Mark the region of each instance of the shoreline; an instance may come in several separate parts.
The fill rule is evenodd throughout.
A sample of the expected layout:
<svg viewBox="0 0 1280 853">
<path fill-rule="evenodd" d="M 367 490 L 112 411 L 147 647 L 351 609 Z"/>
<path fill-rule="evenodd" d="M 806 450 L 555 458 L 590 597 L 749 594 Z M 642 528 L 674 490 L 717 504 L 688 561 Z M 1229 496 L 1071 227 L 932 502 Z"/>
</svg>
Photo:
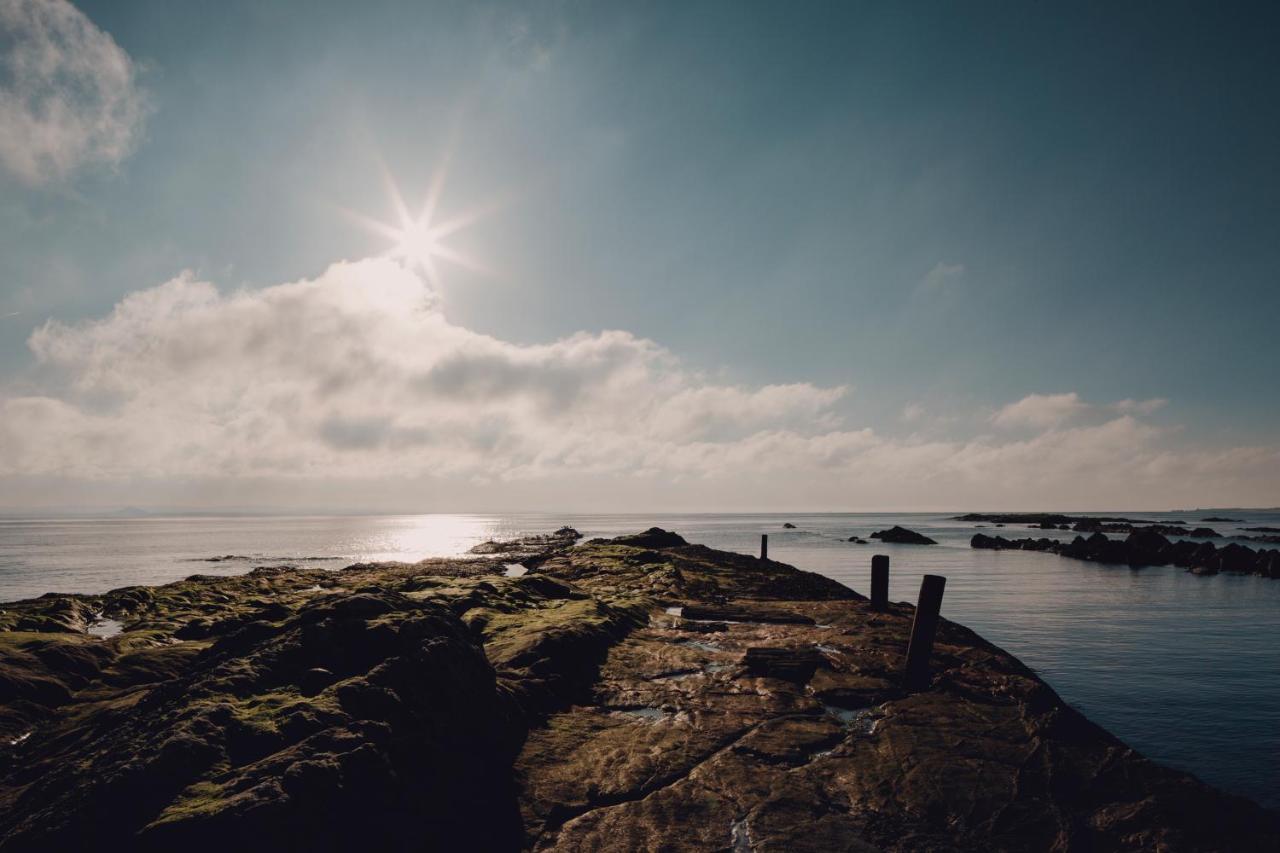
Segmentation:
<svg viewBox="0 0 1280 853">
<path fill-rule="evenodd" d="M 103 640 L 75 632 L 1 632 L 7 685 L 28 685 L 22 721 L 4 704 L 8 759 L 0 783 L 5 851 L 80 840 L 89 814 L 109 802 L 118 810 L 112 829 L 145 849 L 179 843 L 198 850 L 235 842 L 240 832 L 316 834 L 289 821 L 300 802 L 372 809 L 355 788 L 372 785 L 391 801 L 375 806 L 387 835 L 374 835 L 374 849 L 396 849 L 403 796 L 430 791 L 439 801 L 428 810 L 444 835 L 476 841 L 477 803 L 484 804 L 494 849 L 587 849 L 621 837 L 639 846 L 680 832 L 695 849 L 723 847 L 739 839 L 793 845 L 806 840 L 786 828 L 803 824 L 814 838 L 856 840 L 883 850 L 962 841 L 995 849 L 1032 849 L 1089 838 L 1100 849 L 1265 849 L 1280 836 L 1277 814 L 1146 760 L 1074 711 L 1020 662 L 967 629 L 943 619 L 931 688 L 905 692 L 897 680 L 911 606 L 871 614 L 863 598 L 835 581 L 774 562 L 703 548 L 654 532 L 575 546 L 543 542 L 485 559 L 351 566 L 340 571 L 273 569 L 117 590 L 78 607 L 53 596 L 20 604 L 65 628 L 99 613 L 122 622 L 123 632 Z M 116 804 L 110 783 L 156 781 L 176 777 L 157 803 Z M 454 778 L 456 791 L 438 791 L 403 763 L 409 754 Z M 688 619 L 668 611 L 678 607 L 719 608 L 714 619 Z M 448 738 L 431 737 L 425 719 L 446 720 Z M 514 558 L 529 570 L 521 577 L 502 576 Z M 64 769 L 91 756 L 91 775 Z M 340 836 L 320 834 L 312 842 L 328 850 Z"/>
</svg>

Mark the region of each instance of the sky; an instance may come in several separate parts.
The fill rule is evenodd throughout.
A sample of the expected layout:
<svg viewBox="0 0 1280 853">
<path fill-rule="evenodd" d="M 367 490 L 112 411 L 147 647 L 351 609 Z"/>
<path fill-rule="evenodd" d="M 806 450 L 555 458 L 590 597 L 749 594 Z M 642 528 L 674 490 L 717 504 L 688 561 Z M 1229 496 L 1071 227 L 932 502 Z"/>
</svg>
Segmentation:
<svg viewBox="0 0 1280 853">
<path fill-rule="evenodd" d="M 1280 505 L 1280 343 L 1279 8 L 1244 4 L 776 3 L 371 3 L 0 0 L 0 510 L 156 507 L 395 511 L 606 510 L 1146 509 Z"/>
</svg>

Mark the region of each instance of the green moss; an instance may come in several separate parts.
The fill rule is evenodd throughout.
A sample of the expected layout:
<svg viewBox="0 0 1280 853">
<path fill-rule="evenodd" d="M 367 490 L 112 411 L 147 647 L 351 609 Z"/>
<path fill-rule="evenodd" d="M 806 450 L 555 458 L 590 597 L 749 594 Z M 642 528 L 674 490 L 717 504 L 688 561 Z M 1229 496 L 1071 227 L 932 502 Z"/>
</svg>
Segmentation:
<svg viewBox="0 0 1280 853">
<path fill-rule="evenodd" d="M 148 828 L 170 823 L 216 814 L 236 800 L 238 795 L 232 791 L 230 783 L 217 783 L 210 781 L 201 781 L 188 786 L 175 801 L 161 812 Z"/>
</svg>

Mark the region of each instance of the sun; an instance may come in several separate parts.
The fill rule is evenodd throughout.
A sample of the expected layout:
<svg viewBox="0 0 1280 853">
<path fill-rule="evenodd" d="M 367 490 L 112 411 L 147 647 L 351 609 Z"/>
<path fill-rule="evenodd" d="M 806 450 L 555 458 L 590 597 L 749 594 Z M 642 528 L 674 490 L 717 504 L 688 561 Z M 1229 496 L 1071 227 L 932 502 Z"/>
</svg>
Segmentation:
<svg viewBox="0 0 1280 853">
<path fill-rule="evenodd" d="M 491 273 L 485 266 L 446 242 L 446 238 L 470 226 L 489 212 L 495 205 L 485 205 L 445 219 L 436 216 L 448 169 L 442 166 L 433 177 L 424 202 L 416 214 L 410 211 L 398 186 L 384 168 L 384 178 L 395 213 L 395 225 L 350 211 L 344 211 L 364 227 L 388 239 L 392 245 L 384 254 L 424 273 L 433 284 L 440 280 L 439 262 L 444 261 L 479 273 Z"/>
<path fill-rule="evenodd" d="M 423 219 L 411 223 L 399 232 L 392 254 L 410 263 L 425 267 L 433 263 L 433 259 L 437 249 L 437 243 L 429 223 Z"/>
</svg>

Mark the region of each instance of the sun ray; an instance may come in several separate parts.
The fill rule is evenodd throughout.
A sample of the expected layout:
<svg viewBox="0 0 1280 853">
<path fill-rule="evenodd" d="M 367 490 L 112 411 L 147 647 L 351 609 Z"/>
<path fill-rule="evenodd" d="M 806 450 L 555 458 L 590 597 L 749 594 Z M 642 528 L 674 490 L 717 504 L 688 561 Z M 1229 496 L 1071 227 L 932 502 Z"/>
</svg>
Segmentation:
<svg viewBox="0 0 1280 853">
<path fill-rule="evenodd" d="M 493 275 L 493 270 L 468 255 L 450 247 L 436 244 L 432 254 L 457 266 L 482 274 Z"/>
</svg>

